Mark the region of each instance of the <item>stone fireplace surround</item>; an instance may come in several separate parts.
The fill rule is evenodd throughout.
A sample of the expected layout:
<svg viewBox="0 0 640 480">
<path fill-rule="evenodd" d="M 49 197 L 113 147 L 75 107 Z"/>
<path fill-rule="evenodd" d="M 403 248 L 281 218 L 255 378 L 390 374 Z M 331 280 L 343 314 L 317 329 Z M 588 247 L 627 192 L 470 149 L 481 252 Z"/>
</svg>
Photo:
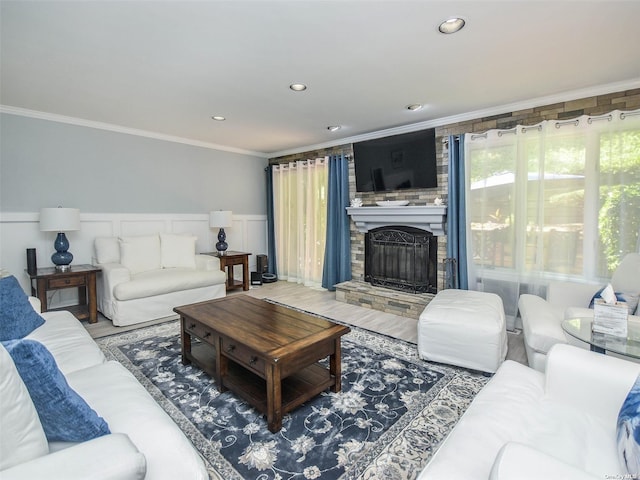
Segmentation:
<svg viewBox="0 0 640 480">
<path fill-rule="evenodd" d="M 431 232 L 438 237 L 438 285 L 440 289 L 443 282 L 441 261 L 445 258 L 446 244 L 440 238 L 446 239 L 445 233 L 446 217 L 446 206 L 424 205 L 389 207 L 367 206 L 346 208 L 352 220 L 352 267 L 360 267 L 352 273 L 352 280 L 336 285 L 336 300 L 389 313 L 417 319 L 424 308 L 435 295 L 428 293 L 407 293 L 374 286 L 364 281 L 364 234 L 370 230 L 386 226 L 408 226 Z M 362 252 L 357 254 L 354 262 L 354 252 Z M 444 249 L 440 243 L 445 244 Z"/>
<path fill-rule="evenodd" d="M 410 318 L 417 319 L 424 308 L 434 296 L 433 294 L 412 294 L 372 286 L 364 280 L 365 248 L 365 232 L 359 231 L 355 222 L 350 221 L 352 280 L 336 285 L 336 300 Z M 437 187 L 428 189 L 412 189 L 387 192 L 357 192 L 356 187 L 352 145 L 348 144 L 310 152 L 303 152 L 272 159 L 269 164 L 291 162 L 329 155 L 343 154 L 349 158 L 349 190 L 351 199 L 357 198 L 362 200 L 363 208 L 376 207 L 376 202 L 401 200 L 410 202 L 408 206 L 401 207 L 405 213 L 411 212 L 414 207 L 435 206 L 433 201 L 437 198 L 443 199 L 443 206 L 447 205 L 448 179 L 448 147 L 445 135 L 440 132 L 438 127 L 436 131 Z M 445 280 L 443 260 L 446 256 L 447 236 L 441 232 L 438 236 L 438 258 L 437 291 L 443 289 Z"/>
</svg>

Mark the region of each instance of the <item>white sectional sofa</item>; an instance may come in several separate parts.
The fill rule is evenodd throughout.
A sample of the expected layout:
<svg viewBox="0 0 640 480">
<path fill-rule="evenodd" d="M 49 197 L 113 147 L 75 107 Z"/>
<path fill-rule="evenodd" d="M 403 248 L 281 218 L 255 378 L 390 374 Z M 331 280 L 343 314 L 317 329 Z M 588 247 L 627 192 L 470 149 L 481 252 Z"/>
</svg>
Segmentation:
<svg viewBox="0 0 640 480">
<path fill-rule="evenodd" d="M 126 326 L 166 317 L 174 317 L 173 307 L 224 297 L 226 293 L 226 274 L 221 271 L 218 258 L 212 256 L 195 254 L 196 236 L 161 233 L 157 235 L 110 237 L 97 237 L 94 242 L 95 256 L 92 263 L 103 270 L 97 280 L 97 292 L 98 310 L 116 326 Z"/>
<path fill-rule="evenodd" d="M 3 480 L 50 479 L 78 480 L 90 478 L 94 480 L 119 479 L 172 480 L 182 478 L 193 480 L 204 480 L 209 478 L 202 459 L 182 432 L 129 371 L 116 361 L 106 361 L 102 352 L 78 320 L 66 311 L 41 313 L 46 322 L 24 338 L 42 343 L 51 354 L 70 387 L 107 423 L 111 433 L 94 439 L 79 443 L 63 442 L 47 442 L 37 417 L 23 423 L 29 428 L 15 428 L 15 422 L 33 413 L 34 405 L 7 350 L 0 344 L 0 383 L 2 387 L 2 399 L 0 403 L 0 476 Z M 39 308 L 39 301 L 31 297 L 32 304 Z"/>
<path fill-rule="evenodd" d="M 489 382 L 478 395 L 420 475 L 418 480 L 509 480 L 634 478 L 624 471 L 618 453 L 616 430 L 619 411 L 640 372 L 640 365 L 564 344 L 558 344 L 551 349 L 548 356 L 546 374 L 510 360 L 503 363 Z"/>
</svg>

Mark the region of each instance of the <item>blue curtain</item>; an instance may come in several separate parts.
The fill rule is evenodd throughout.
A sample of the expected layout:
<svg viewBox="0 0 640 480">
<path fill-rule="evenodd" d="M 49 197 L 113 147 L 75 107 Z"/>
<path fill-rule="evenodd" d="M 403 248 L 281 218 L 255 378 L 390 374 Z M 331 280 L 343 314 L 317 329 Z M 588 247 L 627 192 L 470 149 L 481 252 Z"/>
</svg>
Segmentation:
<svg viewBox="0 0 640 480">
<path fill-rule="evenodd" d="M 335 292 L 335 285 L 342 282 L 351 280 L 351 259 L 349 219 L 346 210 L 349 204 L 348 159 L 343 155 L 329 156 L 327 211 L 327 231 L 323 272 L 322 287 Z"/>
<path fill-rule="evenodd" d="M 268 247 L 268 272 L 277 275 L 276 250 L 275 238 L 274 215 L 273 183 L 273 174 L 272 167 L 268 166 L 265 170 L 266 174 L 266 193 L 267 197 L 266 201 L 267 211 L 267 231 L 268 239 L 267 237 Z"/>
<path fill-rule="evenodd" d="M 449 286 L 455 287 L 468 290 L 466 230 L 466 220 L 465 199 L 466 195 L 465 176 L 464 135 L 457 136 L 451 135 L 449 139 L 449 152 L 448 161 L 449 165 L 448 188 L 447 229 L 447 259 L 455 259 L 455 263 L 448 263 Z"/>
</svg>

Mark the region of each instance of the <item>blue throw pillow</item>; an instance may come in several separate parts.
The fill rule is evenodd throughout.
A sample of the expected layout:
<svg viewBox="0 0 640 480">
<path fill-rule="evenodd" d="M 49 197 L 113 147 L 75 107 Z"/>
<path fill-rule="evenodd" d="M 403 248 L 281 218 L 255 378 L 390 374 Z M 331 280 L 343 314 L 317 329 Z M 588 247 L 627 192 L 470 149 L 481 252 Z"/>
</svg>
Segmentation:
<svg viewBox="0 0 640 480">
<path fill-rule="evenodd" d="M 617 434 L 618 452 L 622 466 L 630 476 L 630 478 L 640 478 L 640 375 L 636 380 L 625 400 L 619 413 L 617 425 Z"/>
<path fill-rule="evenodd" d="M 65 378 L 58 368 L 54 358 L 44 345 L 34 340 L 25 339 L 2 342 L 10 354 L 34 404 L 47 438 L 50 441 L 82 442 L 110 433 L 108 425 L 68 384 Z"/>
<path fill-rule="evenodd" d="M 0 341 L 4 341 L 23 338 L 45 322 L 43 318 L 34 310 L 27 296 L 14 276 L 0 278 Z"/>
</svg>

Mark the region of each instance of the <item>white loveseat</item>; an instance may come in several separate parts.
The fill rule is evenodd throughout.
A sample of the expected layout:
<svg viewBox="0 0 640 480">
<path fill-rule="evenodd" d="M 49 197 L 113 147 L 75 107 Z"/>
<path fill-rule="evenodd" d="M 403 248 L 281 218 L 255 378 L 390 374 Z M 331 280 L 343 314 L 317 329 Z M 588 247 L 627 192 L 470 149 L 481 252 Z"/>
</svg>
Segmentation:
<svg viewBox="0 0 640 480">
<path fill-rule="evenodd" d="M 117 326 L 125 326 L 166 317 L 174 317 L 173 307 L 224 297 L 226 293 L 226 275 L 221 271 L 218 258 L 212 256 L 195 254 L 196 236 L 161 233 L 157 235 L 110 237 L 97 237 L 94 242 L 95 255 L 93 263 L 102 269 L 97 281 L 97 292 L 98 310 Z"/>
<path fill-rule="evenodd" d="M 604 285 L 600 284 L 591 284 L 563 281 L 556 281 L 550 283 L 547 289 L 546 299 L 534 295 L 526 294 L 521 295 L 518 302 L 519 312 L 522 320 L 524 341 L 529 366 L 540 371 L 544 371 L 547 352 L 555 343 L 569 343 L 584 348 L 590 348 L 587 344 L 566 335 L 561 326 L 562 320 L 581 317 L 592 317 L 594 310 L 588 308 L 592 298 Z M 640 322 L 637 305 L 640 294 L 640 253 L 631 253 L 626 255 L 612 276 L 611 283 L 615 291 L 623 294 L 628 297 L 636 314 L 628 316 L 630 322 Z"/>
<path fill-rule="evenodd" d="M 108 425 L 111 433 L 82 443 L 47 442 L 37 417 L 26 423 L 29 427 L 15 431 L 15 425 L 20 423 L 22 417 L 34 416 L 34 406 L 7 350 L 0 344 L 0 361 L 2 396 L 0 415 L 2 446 L 0 453 L 1 464 L 9 467 L 0 471 L 2 480 L 51 479 L 77 480 L 90 478 L 94 480 L 122 479 L 171 480 L 182 478 L 193 480 L 204 480 L 209 478 L 202 460 L 187 438 L 129 371 L 116 361 L 106 361 L 101 350 L 78 320 L 67 311 L 42 313 L 45 323 L 24 338 L 42 343 L 52 355 L 67 382 Z M 39 300 L 31 298 L 31 302 L 39 309 Z M 16 446 L 17 450 L 12 452 L 8 445 Z"/>
<path fill-rule="evenodd" d="M 564 344 L 557 344 L 549 351 L 546 373 L 509 360 L 503 363 L 493 377 L 478 395 L 420 475 L 419 480 L 494 480 L 627 478 L 618 456 L 616 432 L 617 417 L 623 403 L 640 372 L 640 365 Z"/>
</svg>

